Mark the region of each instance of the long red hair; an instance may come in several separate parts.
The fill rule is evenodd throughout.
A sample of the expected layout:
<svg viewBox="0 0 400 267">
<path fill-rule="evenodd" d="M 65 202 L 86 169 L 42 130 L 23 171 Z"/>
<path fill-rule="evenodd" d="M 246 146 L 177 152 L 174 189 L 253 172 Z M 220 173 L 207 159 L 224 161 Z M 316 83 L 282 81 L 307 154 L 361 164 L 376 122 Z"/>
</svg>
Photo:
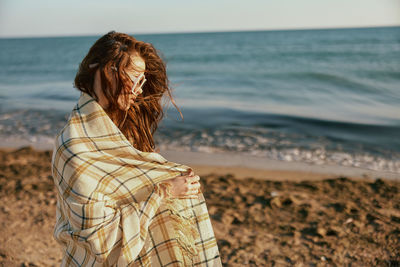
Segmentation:
<svg viewBox="0 0 400 267">
<path fill-rule="evenodd" d="M 94 91 L 94 77 L 97 70 L 100 71 L 101 84 L 102 90 L 109 103 L 108 107 L 105 110 L 109 116 L 135 148 L 145 152 L 154 152 L 155 146 L 153 136 L 158 127 L 158 123 L 163 119 L 164 113 L 161 101 L 164 94 L 167 93 L 171 101 L 177 109 L 183 120 L 183 115 L 173 99 L 166 71 L 166 65 L 152 44 L 140 41 L 126 34 L 111 31 L 96 41 L 80 64 L 79 68 L 74 81 L 74 85 L 77 89 L 90 95 L 98 101 L 97 97 Z M 132 55 L 139 55 L 145 62 L 146 68 L 145 70 L 146 82 L 143 87 L 143 93 L 137 97 L 134 104 L 126 111 L 121 109 L 118 104 L 118 99 L 121 94 L 126 95 L 132 86 L 132 82 L 124 70 L 127 68 L 134 68 L 131 58 Z M 113 78 L 115 81 L 116 86 L 115 90 L 111 90 Z"/>
</svg>

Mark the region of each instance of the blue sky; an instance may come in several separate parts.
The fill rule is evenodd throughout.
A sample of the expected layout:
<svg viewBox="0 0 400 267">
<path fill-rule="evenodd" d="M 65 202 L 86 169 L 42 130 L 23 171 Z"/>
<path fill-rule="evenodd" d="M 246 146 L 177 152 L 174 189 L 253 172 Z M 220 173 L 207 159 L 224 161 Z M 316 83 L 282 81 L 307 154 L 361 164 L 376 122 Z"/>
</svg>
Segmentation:
<svg viewBox="0 0 400 267">
<path fill-rule="evenodd" d="M 109 30 L 113 30 L 130 33 L 158 33 L 183 32 L 253 30 L 322 28 L 385 26 L 400 26 L 400 0 L 245 0 L 204 0 L 200 1 L 178 0 L 135 1 L 129 0 L 36 0 L 0 0 L 0 37 L 49 36 L 92 35 L 103 34 Z"/>
</svg>

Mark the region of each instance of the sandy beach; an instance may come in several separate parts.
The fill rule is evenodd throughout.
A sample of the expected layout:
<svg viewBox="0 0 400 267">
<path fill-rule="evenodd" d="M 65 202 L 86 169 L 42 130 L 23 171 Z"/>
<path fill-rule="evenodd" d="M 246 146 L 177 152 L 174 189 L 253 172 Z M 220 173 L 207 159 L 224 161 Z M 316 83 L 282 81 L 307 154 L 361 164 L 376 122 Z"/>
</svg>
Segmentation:
<svg viewBox="0 0 400 267">
<path fill-rule="evenodd" d="M 228 166 L 207 165 L 198 160 L 199 164 L 191 165 L 201 177 L 201 182 L 218 242 L 224 266 L 400 266 L 400 180 L 378 175 L 341 175 L 293 169 L 273 168 L 269 166 L 262 169 Z M 18 149 L 0 149 L 0 266 L 59 266 L 61 253 L 58 245 L 52 236 L 55 219 L 55 193 L 50 170 L 51 150 L 40 151 L 29 147 Z M 171 161 L 179 159 L 179 153 L 167 156 Z"/>
</svg>

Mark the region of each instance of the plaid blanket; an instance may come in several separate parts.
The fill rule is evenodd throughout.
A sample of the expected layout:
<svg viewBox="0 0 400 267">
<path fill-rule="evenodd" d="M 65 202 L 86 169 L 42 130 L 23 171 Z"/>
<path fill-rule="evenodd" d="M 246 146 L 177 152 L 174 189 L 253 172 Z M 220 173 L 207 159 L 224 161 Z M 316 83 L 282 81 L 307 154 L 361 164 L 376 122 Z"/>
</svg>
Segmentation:
<svg viewBox="0 0 400 267">
<path fill-rule="evenodd" d="M 63 251 L 62 266 L 221 266 L 219 252 L 203 194 L 200 190 L 199 199 L 183 199 L 163 198 L 160 194 L 160 185 L 163 181 L 189 172 L 191 167 L 169 161 L 157 153 L 140 151 L 134 148 L 97 102 L 88 94 L 82 93 L 65 126 L 56 138 L 52 161 L 52 173 L 57 193 L 56 224 L 54 230 L 54 238 L 62 245 Z"/>
</svg>

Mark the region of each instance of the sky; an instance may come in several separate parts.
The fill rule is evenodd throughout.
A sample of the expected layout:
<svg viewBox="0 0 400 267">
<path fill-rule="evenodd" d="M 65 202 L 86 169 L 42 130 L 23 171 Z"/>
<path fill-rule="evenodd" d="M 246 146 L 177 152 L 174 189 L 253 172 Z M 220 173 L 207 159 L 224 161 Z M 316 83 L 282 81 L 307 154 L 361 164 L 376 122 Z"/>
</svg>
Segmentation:
<svg viewBox="0 0 400 267">
<path fill-rule="evenodd" d="M 157 0 L 153 1 L 113 0 L 11 0 L 0 0 L 0 37 L 29 37 L 58 36 L 101 35 L 111 30 L 135 34 L 148 33 L 201 32 L 257 30 L 301 29 L 357 27 L 395 26 L 400 26 L 400 0 L 245 0 L 203 0 L 199 1 L 181 0 Z"/>
</svg>

